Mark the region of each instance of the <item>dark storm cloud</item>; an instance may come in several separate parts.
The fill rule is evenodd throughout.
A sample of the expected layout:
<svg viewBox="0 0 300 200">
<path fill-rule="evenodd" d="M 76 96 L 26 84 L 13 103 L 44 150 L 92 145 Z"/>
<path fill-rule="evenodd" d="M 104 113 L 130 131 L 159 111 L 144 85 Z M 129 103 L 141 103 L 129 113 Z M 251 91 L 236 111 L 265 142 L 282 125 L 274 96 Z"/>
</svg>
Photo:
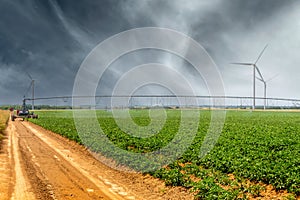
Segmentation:
<svg viewBox="0 0 300 200">
<path fill-rule="evenodd" d="M 249 1 L 233 0 L 229 1 L 221 0 L 202 1 L 196 0 L 185 1 L 181 0 L 148 1 L 130 0 L 119 1 L 115 0 L 103 0 L 99 1 L 89 0 L 82 1 L 64 0 L 29 0 L 25 1 L 19 0 L 1 0 L 0 5 L 0 99 L 0 104 L 7 103 L 19 103 L 30 82 L 25 71 L 31 74 L 37 81 L 36 96 L 68 95 L 72 93 L 73 82 L 80 64 L 90 51 L 100 42 L 109 37 L 122 31 L 137 27 L 154 26 L 169 28 L 177 30 L 189 35 L 204 46 L 219 66 L 228 84 L 227 88 L 233 88 L 232 92 L 240 92 L 234 87 L 235 83 L 230 75 L 231 70 L 226 70 L 228 63 L 242 59 L 255 59 L 258 53 L 265 43 L 274 40 L 278 47 L 285 43 L 287 50 L 293 42 L 298 41 L 298 36 L 294 33 L 295 40 L 287 41 L 282 40 L 290 27 L 294 27 L 293 31 L 299 34 L 298 22 L 291 21 L 298 18 L 292 14 L 299 6 L 299 2 L 292 0 L 253 0 Z M 109 71 L 110 77 L 103 81 L 111 88 L 110 78 L 116 79 L 123 70 L 116 68 Z M 277 62 L 281 64 L 294 66 L 298 63 L 295 59 L 295 55 L 290 53 L 284 56 L 290 61 L 285 63 Z M 168 55 L 162 54 L 162 58 L 157 60 L 171 59 Z M 236 80 L 243 84 L 248 80 L 246 76 L 245 80 Z M 270 59 L 271 55 L 266 54 L 265 60 Z M 261 70 L 266 74 L 269 69 Z M 240 69 L 241 76 L 245 72 Z M 288 30 L 283 31 L 280 26 Z"/>
<path fill-rule="evenodd" d="M 13 102 L 19 101 L 24 94 L 24 90 L 30 82 L 25 72 L 30 73 L 38 81 L 37 88 L 37 95 L 42 96 L 67 94 L 71 94 L 73 81 L 78 68 L 83 59 L 86 55 L 97 43 L 105 38 L 122 30 L 121 26 L 111 26 L 120 24 L 127 25 L 119 19 L 114 19 L 117 12 L 111 9 L 114 2 L 104 1 L 95 5 L 90 0 L 83 3 L 71 1 L 18 1 L 2 1 L 0 8 L 1 17 L 0 26 L 0 43 L 1 57 L 0 56 L 1 81 L 0 92 L 10 100 L 18 98 Z M 0 100 L 8 102 L 8 100 Z"/>
<path fill-rule="evenodd" d="M 2 61 L 5 65 L 1 65 L 2 69 L 8 67 L 14 69 L 13 73 L 6 76 L 8 82 L 12 85 L 17 85 L 21 88 L 25 84 L 27 87 L 28 79 L 25 72 L 26 71 L 40 81 L 49 79 L 46 83 L 50 80 L 54 82 L 62 76 L 59 71 L 65 71 L 72 68 L 71 64 L 70 53 L 74 53 L 73 49 L 77 49 L 81 47 L 72 40 L 64 30 L 49 3 L 40 1 L 19 1 L 3 1 L 1 7 L 1 43 L 6 45 L 1 47 Z M 18 90 L 15 88 L 17 90 L 14 90 L 16 94 L 21 93 L 22 90 Z"/>
</svg>

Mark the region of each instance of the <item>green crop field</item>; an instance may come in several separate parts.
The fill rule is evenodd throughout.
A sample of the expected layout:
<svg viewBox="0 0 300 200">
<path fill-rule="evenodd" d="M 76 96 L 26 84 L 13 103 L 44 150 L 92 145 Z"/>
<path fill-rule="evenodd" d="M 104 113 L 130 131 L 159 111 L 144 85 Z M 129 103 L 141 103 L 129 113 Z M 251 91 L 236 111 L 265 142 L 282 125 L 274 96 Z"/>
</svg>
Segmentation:
<svg viewBox="0 0 300 200">
<path fill-rule="evenodd" d="M 211 116 L 211 111 L 200 111 L 200 118 L 198 131 L 192 143 L 178 159 L 160 169 L 148 172 L 153 176 L 164 180 L 167 185 L 182 186 L 190 189 L 195 194 L 195 198 L 204 199 L 246 199 L 250 197 L 259 197 L 266 189 L 266 185 L 272 185 L 277 191 L 286 190 L 290 193 L 286 198 L 293 199 L 300 196 L 300 113 L 294 112 L 261 112 L 239 111 L 227 111 L 225 123 L 221 134 L 216 144 L 209 154 L 203 158 L 199 156 L 200 148 L 209 127 Z M 88 146 L 92 150 L 114 159 L 120 164 L 136 169 L 152 166 L 138 159 L 130 159 L 104 144 L 104 139 L 90 123 L 89 117 L 80 119 L 86 127 L 80 127 L 86 130 L 85 134 L 78 135 L 72 116 L 72 111 L 38 111 L 39 119 L 31 121 L 45 128 Z M 117 124 L 110 111 L 97 111 L 97 119 L 107 138 L 117 147 L 133 154 L 144 154 L 164 148 L 175 136 L 179 128 L 181 117 L 180 110 L 167 110 L 166 121 L 159 132 L 148 137 L 141 138 L 125 133 Z M 151 121 L 148 110 L 130 110 L 130 118 L 123 118 L 119 119 L 124 125 L 128 124 L 127 131 L 131 128 L 128 122 L 132 120 L 141 127 L 149 125 Z"/>
</svg>

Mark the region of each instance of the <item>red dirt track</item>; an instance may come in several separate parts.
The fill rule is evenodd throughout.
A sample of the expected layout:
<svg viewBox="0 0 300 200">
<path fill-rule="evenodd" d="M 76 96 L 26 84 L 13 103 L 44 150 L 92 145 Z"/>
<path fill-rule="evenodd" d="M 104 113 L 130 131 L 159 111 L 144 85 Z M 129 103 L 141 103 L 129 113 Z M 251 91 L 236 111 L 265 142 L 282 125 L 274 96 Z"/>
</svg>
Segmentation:
<svg viewBox="0 0 300 200">
<path fill-rule="evenodd" d="M 108 167 L 96 159 L 83 147 L 69 140 L 29 122 L 17 120 L 9 123 L 6 132 L 7 137 L 3 142 L 0 154 L 0 199 L 18 199 L 22 200 L 41 199 L 145 199 L 193 199 L 193 195 L 184 189 L 177 187 L 178 188 L 165 187 L 163 182 L 154 178 L 137 173 L 133 173 L 115 170 Z"/>
</svg>

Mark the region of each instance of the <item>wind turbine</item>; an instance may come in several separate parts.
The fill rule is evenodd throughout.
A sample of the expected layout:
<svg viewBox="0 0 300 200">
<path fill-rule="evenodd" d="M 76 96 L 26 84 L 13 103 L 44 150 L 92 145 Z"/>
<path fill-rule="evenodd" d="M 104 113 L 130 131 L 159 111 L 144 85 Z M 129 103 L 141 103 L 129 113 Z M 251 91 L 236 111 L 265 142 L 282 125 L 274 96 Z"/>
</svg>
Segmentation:
<svg viewBox="0 0 300 200">
<path fill-rule="evenodd" d="M 32 110 L 34 110 L 34 88 L 35 86 L 34 85 L 35 81 L 32 77 L 28 72 L 26 72 L 27 76 L 31 79 L 31 83 L 32 95 Z"/>
<path fill-rule="evenodd" d="M 264 111 L 266 109 L 266 105 L 267 95 L 267 82 L 271 81 L 273 79 L 279 75 L 280 74 L 276 74 L 276 75 L 272 77 L 267 80 L 262 79 L 258 77 L 255 77 L 262 82 L 263 82 L 264 86 Z"/>
<path fill-rule="evenodd" d="M 257 63 L 261 57 L 268 45 L 266 45 L 259 55 L 257 59 L 254 63 L 230 63 L 236 65 L 241 65 L 252 66 L 253 68 L 253 104 L 252 108 L 254 111 L 255 107 L 255 98 L 256 100 L 255 94 L 256 96 L 255 88 L 256 84 L 255 86 L 256 76 L 256 71 L 257 71 L 259 75 L 261 80 L 264 81 L 264 79 L 259 69 L 256 64 L 257 64 Z"/>
</svg>

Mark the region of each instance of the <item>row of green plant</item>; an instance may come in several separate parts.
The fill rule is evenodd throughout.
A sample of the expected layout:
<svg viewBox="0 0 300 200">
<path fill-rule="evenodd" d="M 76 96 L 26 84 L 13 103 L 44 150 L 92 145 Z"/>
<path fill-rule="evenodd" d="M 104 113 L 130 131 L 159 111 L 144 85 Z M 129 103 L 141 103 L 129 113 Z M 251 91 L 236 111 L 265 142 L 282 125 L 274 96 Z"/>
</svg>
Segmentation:
<svg viewBox="0 0 300 200">
<path fill-rule="evenodd" d="M 94 151 L 115 159 L 119 164 L 126 165 L 132 168 L 147 171 L 154 176 L 165 180 L 167 185 L 182 186 L 191 189 L 195 194 L 195 198 L 206 199 L 245 199 L 250 196 L 259 196 L 264 189 L 263 184 L 272 184 L 276 190 L 286 190 L 296 196 L 300 196 L 300 114 L 291 112 L 260 112 L 238 111 L 228 111 L 222 133 L 216 144 L 209 154 L 203 158 L 200 155 L 200 148 L 209 128 L 211 115 L 210 111 L 201 111 L 198 126 L 198 132 L 190 145 L 187 139 L 191 134 L 189 129 L 185 130 L 186 137 L 177 137 L 181 119 L 181 110 L 166 110 L 166 123 L 157 134 L 154 130 L 150 137 L 140 138 L 121 130 L 111 112 L 105 111 L 97 111 L 97 119 L 105 135 L 101 134 L 97 128 L 87 116 L 80 119 L 82 127 L 75 126 L 71 111 L 39 111 L 40 119 L 31 121 L 46 128 L 85 145 Z M 139 131 L 130 123 L 131 119 L 142 128 L 156 121 L 150 119 L 148 110 L 130 110 L 131 117 L 119 117 L 118 122 L 134 133 Z M 178 141 L 178 146 L 162 151 L 169 143 L 177 144 Z M 171 154 L 178 156 L 176 160 L 168 159 Z M 184 149 L 184 153 L 176 155 L 177 149 Z M 108 142 L 112 142 L 113 146 L 107 145 Z M 116 151 L 117 147 L 124 151 Z M 142 156 L 147 154 L 147 160 Z M 183 148 L 188 145 L 187 149 Z"/>
</svg>

